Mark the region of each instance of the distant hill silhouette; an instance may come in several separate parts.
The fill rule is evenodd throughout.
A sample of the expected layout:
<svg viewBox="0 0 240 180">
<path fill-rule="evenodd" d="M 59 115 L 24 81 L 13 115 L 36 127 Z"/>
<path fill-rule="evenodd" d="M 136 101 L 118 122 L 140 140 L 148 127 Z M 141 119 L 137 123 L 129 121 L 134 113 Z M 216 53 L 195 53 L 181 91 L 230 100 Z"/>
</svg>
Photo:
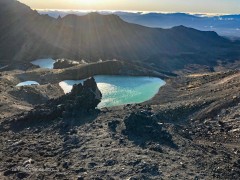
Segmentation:
<svg viewBox="0 0 240 180">
<path fill-rule="evenodd" d="M 0 61 L 30 61 L 37 58 L 51 57 L 56 58 L 86 59 L 94 61 L 100 59 L 117 59 L 129 61 L 135 61 L 154 64 L 160 67 L 164 67 L 170 70 L 183 67 L 186 63 L 197 63 L 210 64 L 214 63 L 221 58 L 233 59 L 239 57 L 238 44 L 219 36 L 214 32 L 204 32 L 182 26 L 175 27 L 170 29 L 151 28 L 125 22 L 116 15 L 101 15 L 97 13 L 91 13 L 83 16 L 71 15 L 56 19 L 46 15 L 40 15 L 25 5 L 17 1 L 11 0 L 0 0 L 0 50 Z"/>
<path fill-rule="evenodd" d="M 240 24 L 240 15 L 228 15 L 210 16 L 198 15 L 194 15 L 183 13 L 169 13 L 165 14 L 161 13 L 148 13 L 144 14 L 134 13 L 122 13 L 120 12 L 115 14 L 119 14 L 122 19 L 128 22 L 140 24 L 145 26 L 152 27 L 170 28 L 176 26 L 183 25 L 189 27 L 195 28 L 199 30 L 213 30 L 220 34 L 220 35 L 227 36 L 232 37 L 230 36 L 240 37 L 240 30 L 239 32 Z"/>
<path fill-rule="evenodd" d="M 187 27 L 191 27 L 200 30 L 209 31 L 215 31 L 222 36 L 225 36 L 234 39 L 240 39 L 240 14 L 224 15 L 217 15 L 211 16 L 204 14 L 199 14 L 177 13 L 162 13 L 148 12 L 150 13 L 119 11 L 114 12 L 108 11 L 98 11 L 99 13 L 104 14 L 115 14 L 127 22 L 138 24 L 149 27 L 170 28 L 176 26 L 183 25 Z M 51 16 L 56 18 L 59 16 L 63 17 L 69 14 L 84 15 L 87 13 L 83 11 L 74 10 L 76 11 L 68 10 L 70 11 L 62 10 L 37 10 L 41 14 L 47 14 Z"/>
</svg>

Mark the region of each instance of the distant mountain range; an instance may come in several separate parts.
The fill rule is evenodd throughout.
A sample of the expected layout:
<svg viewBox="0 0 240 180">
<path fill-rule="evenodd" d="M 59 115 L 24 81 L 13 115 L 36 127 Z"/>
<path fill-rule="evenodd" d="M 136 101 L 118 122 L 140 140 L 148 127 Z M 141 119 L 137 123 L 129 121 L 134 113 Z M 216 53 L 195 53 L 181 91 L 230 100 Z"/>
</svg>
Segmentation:
<svg viewBox="0 0 240 180">
<path fill-rule="evenodd" d="M 216 31 L 220 35 L 235 38 L 233 37 L 240 38 L 240 14 L 226 15 L 221 15 L 209 16 L 202 14 L 195 14 L 195 15 L 184 13 L 146 13 L 138 12 L 138 13 L 119 11 L 115 12 L 105 11 L 101 11 L 98 13 L 105 14 L 110 14 L 112 13 L 117 15 L 125 21 L 142 25 L 150 27 L 171 28 L 177 26 L 183 25 L 187 27 L 191 27 L 199 30 L 210 31 Z M 87 13 L 83 11 L 72 11 L 50 10 L 39 10 L 38 12 L 41 14 L 48 14 L 53 17 L 57 18 L 60 15 L 62 18 L 68 14 L 85 15 Z"/>
<path fill-rule="evenodd" d="M 90 61 L 96 61 L 100 59 L 116 59 L 134 62 L 152 66 L 157 69 L 172 70 L 184 67 L 184 65 L 191 63 L 213 65 L 219 60 L 227 61 L 232 60 L 239 59 L 240 55 L 239 49 L 239 42 L 233 42 L 218 35 L 212 31 L 208 31 L 204 32 L 182 26 L 174 27 L 170 29 L 152 28 L 126 22 L 116 15 L 103 15 L 96 13 L 92 13 L 82 16 L 72 15 L 68 15 L 62 18 L 54 18 L 47 15 L 41 15 L 36 11 L 34 11 L 27 6 L 15 0 L 1 0 L 0 3 L 0 62 L 26 62 L 34 59 L 47 57 L 58 58 L 66 58 L 79 60 L 86 59 Z"/>
</svg>

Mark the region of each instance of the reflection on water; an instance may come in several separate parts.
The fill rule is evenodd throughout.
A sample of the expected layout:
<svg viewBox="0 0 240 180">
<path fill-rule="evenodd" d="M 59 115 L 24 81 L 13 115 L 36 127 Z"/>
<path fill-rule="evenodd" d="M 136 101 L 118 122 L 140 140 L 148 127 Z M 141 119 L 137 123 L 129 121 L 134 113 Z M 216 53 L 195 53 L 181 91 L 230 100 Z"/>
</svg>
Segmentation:
<svg viewBox="0 0 240 180">
<path fill-rule="evenodd" d="M 16 85 L 17 86 L 21 86 L 34 85 L 40 85 L 38 82 L 34 81 L 24 81 L 26 82 L 22 82 Z"/>
<path fill-rule="evenodd" d="M 50 58 L 46 59 L 39 59 L 31 62 L 32 64 L 40 66 L 40 68 L 53 69 L 53 66 L 55 62 L 56 61 Z"/>
<path fill-rule="evenodd" d="M 83 82 L 83 80 L 66 80 L 59 83 L 60 86 L 63 90 L 65 94 L 71 92 L 72 88 L 74 84 L 78 84 Z"/>
<path fill-rule="evenodd" d="M 98 107 L 108 107 L 134 103 L 140 103 L 146 101 L 150 99 L 158 92 L 159 88 L 165 84 L 165 81 L 162 80 L 158 78 L 148 77 L 142 77 L 122 76 L 95 76 L 95 79 L 99 88 L 103 95 L 103 96 L 102 100 Z M 65 93 L 67 93 L 71 91 L 73 84 L 83 83 L 83 80 L 67 80 L 59 83 L 60 87 L 61 86 Z"/>
</svg>

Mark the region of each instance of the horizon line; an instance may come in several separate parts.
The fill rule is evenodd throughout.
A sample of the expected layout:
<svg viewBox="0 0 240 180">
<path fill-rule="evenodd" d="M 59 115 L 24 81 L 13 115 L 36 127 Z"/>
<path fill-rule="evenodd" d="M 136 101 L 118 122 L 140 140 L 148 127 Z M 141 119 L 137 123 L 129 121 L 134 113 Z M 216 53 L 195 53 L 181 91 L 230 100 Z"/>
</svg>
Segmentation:
<svg viewBox="0 0 240 180">
<path fill-rule="evenodd" d="M 68 11 L 77 12 L 86 12 L 84 13 L 93 12 L 109 12 L 114 13 L 119 12 L 123 12 L 144 14 L 154 13 L 165 14 L 173 14 L 180 13 L 192 15 L 212 16 L 229 15 L 240 15 L 240 13 L 210 13 L 192 12 L 187 12 L 171 11 L 172 12 L 164 11 L 147 11 L 129 10 L 97 10 L 91 9 L 93 10 L 76 9 L 49 9 L 45 8 L 47 9 L 35 9 L 33 10 L 40 11 L 55 11 L 70 12 Z"/>
</svg>

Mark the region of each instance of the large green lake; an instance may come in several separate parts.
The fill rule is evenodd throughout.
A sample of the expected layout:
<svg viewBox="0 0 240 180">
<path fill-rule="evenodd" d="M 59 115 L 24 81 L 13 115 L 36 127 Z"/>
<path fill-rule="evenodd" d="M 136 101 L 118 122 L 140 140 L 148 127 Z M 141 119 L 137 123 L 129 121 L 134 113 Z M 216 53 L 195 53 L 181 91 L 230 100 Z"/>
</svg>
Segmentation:
<svg viewBox="0 0 240 180">
<path fill-rule="evenodd" d="M 145 77 L 123 76 L 116 76 L 100 75 L 94 77 L 97 83 L 98 87 L 102 93 L 103 97 L 102 96 L 102 101 L 99 105 L 100 109 L 102 107 L 108 107 L 122 105 L 127 104 L 140 103 L 146 101 L 150 99 L 158 92 L 160 87 L 164 85 L 165 85 L 165 81 L 159 78 L 151 77 Z M 81 83 L 84 81 L 82 80 L 66 80 L 59 83 L 60 87 L 61 86 L 65 93 L 67 93 L 71 91 L 73 85 L 76 84 Z"/>
</svg>

